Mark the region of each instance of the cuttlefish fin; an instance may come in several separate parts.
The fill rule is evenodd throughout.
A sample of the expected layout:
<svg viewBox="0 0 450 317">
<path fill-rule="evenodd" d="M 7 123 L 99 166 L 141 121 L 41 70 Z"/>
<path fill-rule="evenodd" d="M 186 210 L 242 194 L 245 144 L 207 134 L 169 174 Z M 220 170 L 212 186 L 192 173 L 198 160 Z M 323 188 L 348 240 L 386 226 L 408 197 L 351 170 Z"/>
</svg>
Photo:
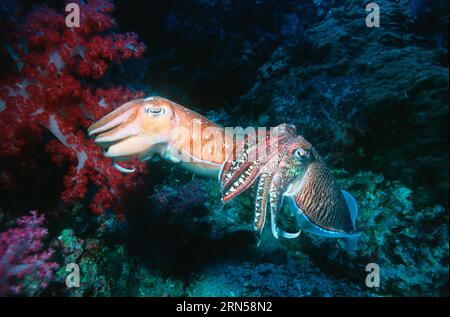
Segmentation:
<svg viewBox="0 0 450 317">
<path fill-rule="evenodd" d="M 354 251 L 358 243 L 361 233 L 354 233 L 345 238 L 345 243 L 346 247 L 345 247 L 347 252 L 350 253 Z"/>
<path fill-rule="evenodd" d="M 359 210 L 356 201 L 353 196 L 346 191 L 345 190 L 341 190 L 342 193 L 347 204 L 349 211 L 352 224 L 354 229 L 356 229 L 356 220 Z"/>
<path fill-rule="evenodd" d="M 278 235 L 278 236 L 283 238 L 290 239 L 294 239 L 300 236 L 300 235 L 302 231 L 301 229 L 294 233 L 290 233 L 278 228 L 277 227 Z"/>
<path fill-rule="evenodd" d="M 353 227 L 354 230 L 356 230 L 356 220 L 359 211 L 357 203 L 353 196 L 345 190 L 341 190 L 349 210 L 351 220 Z M 358 243 L 360 235 L 360 233 L 354 233 L 346 238 L 345 241 L 346 245 L 346 249 L 349 253 L 354 251 Z"/>
<path fill-rule="evenodd" d="M 342 238 L 345 240 L 346 248 L 345 246 L 346 251 L 350 253 L 354 251 L 358 243 L 361 233 L 359 232 L 348 233 L 335 231 L 326 229 L 316 224 L 309 219 L 303 211 L 303 210 L 299 208 L 294 199 L 290 196 L 289 202 L 292 209 L 296 210 L 296 214 L 297 224 L 299 228 L 307 232 L 320 236 L 331 238 Z M 354 209 L 354 206 L 356 206 L 356 202 L 350 198 L 349 201 L 346 200 L 349 209 L 353 215 L 357 215 L 357 210 Z"/>
</svg>

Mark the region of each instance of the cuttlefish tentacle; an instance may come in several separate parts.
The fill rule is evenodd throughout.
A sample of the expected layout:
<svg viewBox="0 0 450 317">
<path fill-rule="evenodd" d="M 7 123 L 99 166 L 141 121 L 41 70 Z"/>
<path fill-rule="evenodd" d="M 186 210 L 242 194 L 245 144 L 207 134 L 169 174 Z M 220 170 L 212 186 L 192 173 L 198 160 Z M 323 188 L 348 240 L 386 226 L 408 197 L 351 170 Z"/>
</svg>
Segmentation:
<svg viewBox="0 0 450 317">
<path fill-rule="evenodd" d="M 278 188 L 282 186 L 282 180 L 281 180 L 279 175 L 275 175 L 277 176 L 274 176 L 270 187 L 269 200 L 271 219 L 271 228 L 273 236 L 277 239 L 278 239 L 277 221 L 278 216 L 278 212 L 280 208 L 282 195 L 280 188 Z"/>
<path fill-rule="evenodd" d="M 221 190 L 223 195 L 222 200 L 224 204 L 241 193 L 251 186 L 261 174 L 266 167 L 272 165 L 274 159 L 278 159 L 281 148 L 285 145 L 286 135 L 277 135 L 273 138 L 268 138 L 264 135 L 262 138 L 262 142 L 266 142 L 265 147 L 261 147 L 264 151 L 260 152 L 256 142 L 257 137 L 247 141 L 246 140 L 247 146 L 242 146 L 242 151 L 239 152 L 235 160 L 227 160 L 221 170 L 221 174 L 219 175 L 219 179 L 221 186 Z"/>
<path fill-rule="evenodd" d="M 237 157 L 234 159 L 227 159 L 224 163 L 221 172 L 220 176 L 219 181 L 222 187 L 226 187 L 239 175 L 238 171 L 242 170 L 244 163 L 247 167 L 250 164 L 248 158 L 248 154 L 254 152 L 254 148 L 257 146 L 256 139 L 245 139 L 242 143 L 236 146 L 236 151 L 237 152 L 230 154 Z"/>
<path fill-rule="evenodd" d="M 261 173 L 261 164 L 260 160 L 248 160 L 248 151 L 251 147 L 244 147 L 244 151 L 234 160 L 223 168 L 222 179 L 221 183 L 222 199 L 224 204 L 245 190 L 254 183 L 254 182 Z"/>
<path fill-rule="evenodd" d="M 270 191 L 275 169 L 279 163 L 281 157 L 277 156 L 271 159 L 270 163 L 263 167 L 261 174 L 258 180 L 255 198 L 255 208 L 254 212 L 255 216 L 254 221 L 254 228 L 257 239 L 259 240 L 262 231 L 265 223 L 267 208 L 269 201 L 268 197 Z"/>
<path fill-rule="evenodd" d="M 292 239 L 297 237 L 300 235 L 301 229 L 295 233 L 289 233 L 282 230 L 278 228 L 278 215 L 282 205 L 283 201 L 284 194 L 289 184 L 292 182 L 295 175 L 291 175 L 290 171 L 288 167 L 283 166 L 276 172 L 272 179 L 270 186 L 269 201 L 271 217 L 271 228 L 273 236 L 278 239 L 279 236 Z"/>
<path fill-rule="evenodd" d="M 262 173 L 258 181 L 256 193 L 255 197 L 254 228 L 255 234 L 258 241 L 260 240 L 261 234 L 265 224 L 267 208 L 268 199 L 268 194 L 273 174 L 269 172 L 265 173 Z"/>
<path fill-rule="evenodd" d="M 228 187 L 230 183 L 236 180 L 250 165 L 253 169 L 252 163 L 257 164 L 254 166 L 264 166 L 273 156 L 278 154 L 278 147 L 283 144 L 286 138 L 286 134 L 280 129 L 275 129 L 273 137 L 267 133 L 253 137 L 244 139 L 241 143 L 236 146 L 236 153 L 232 153 L 234 156 L 226 158 L 219 175 L 219 181 L 223 189 L 224 187 Z"/>
</svg>

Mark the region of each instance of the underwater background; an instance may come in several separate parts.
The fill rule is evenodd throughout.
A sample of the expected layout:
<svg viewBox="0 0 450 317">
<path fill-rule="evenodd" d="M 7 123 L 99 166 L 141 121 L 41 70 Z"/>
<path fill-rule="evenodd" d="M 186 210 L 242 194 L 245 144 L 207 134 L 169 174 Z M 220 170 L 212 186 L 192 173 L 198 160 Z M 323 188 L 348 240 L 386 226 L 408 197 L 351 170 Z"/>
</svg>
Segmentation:
<svg viewBox="0 0 450 317">
<path fill-rule="evenodd" d="M 375 0 L 380 9 L 380 27 L 366 27 L 366 2 L 353 0 L 176 0 L 158 1 L 102 0 L 78 1 L 0 1 L 0 296 L 448 296 L 449 214 L 448 100 L 449 94 L 448 51 L 448 0 Z M 197 177 L 171 163 L 158 159 L 138 165 L 138 172 L 127 176 L 113 169 L 110 162 L 87 136 L 86 127 L 122 104 L 136 97 L 160 95 L 198 112 L 223 126 L 275 126 L 283 122 L 294 124 L 301 135 L 310 141 L 324 158 L 340 185 L 356 198 L 360 209 L 356 227 L 363 233 L 355 253 L 346 252 L 343 241 L 304 234 L 294 240 L 275 239 L 268 232 L 257 247 L 252 230 L 253 194 L 250 190 L 222 208 L 217 181 Z M 70 2 L 81 5 L 81 27 L 67 29 L 65 7 Z M 373 262 L 380 266 L 380 287 L 366 287 L 366 265 Z M 76 263 L 80 270 L 80 286 L 68 288 L 66 282 L 68 263 Z M 289 209 L 280 218 L 283 228 L 295 228 Z"/>
</svg>

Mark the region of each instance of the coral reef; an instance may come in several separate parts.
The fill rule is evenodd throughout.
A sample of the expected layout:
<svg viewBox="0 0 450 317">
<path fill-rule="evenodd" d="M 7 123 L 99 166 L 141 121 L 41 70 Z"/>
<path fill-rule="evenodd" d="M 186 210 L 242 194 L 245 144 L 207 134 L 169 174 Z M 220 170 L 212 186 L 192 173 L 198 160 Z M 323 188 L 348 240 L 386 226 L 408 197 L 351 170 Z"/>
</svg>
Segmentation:
<svg viewBox="0 0 450 317">
<path fill-rule="evenodd" d="M 38 295 L 53 281 L 55 272 L 59 266 L 57 263 L 50 261 L 54 252 L 51 248 L 45 249 L 43 240 L 47 237 L 48 231 L 43 226 L 45 220 L 44 215 L 38 215 L 36 211 L 32 211 L 30 215 L 22 217 L 17 220 L 17 227 L 12 228 L 0 233 L 0 296 L 13 295 L 21 295 L 34 296 Z"/>
<path fill-rule="evenodd" d="M 84 199 L 94 184 L 100 187 L 91 201 L 91 208 L 96 214 L 114 205 L 116 210 L 120 210 L 121 201 L 127 192 L 137 185 L 136 179 L 124 176 L 112 168 L 110 162 L 103 157 L 100 149 L 85 137 L 85 129 L 93 120 L 98 119 L 115 107 L 130 99 L 142 94 L 122 87 L 104 87 L 93 81 L 102 77 L 112 64 L 118 64 L 122 59 L 139 58 L 145 49 L 145 45 L 139 42 L 135 33 L 121 34 L 115 32 L 116 22 L 111 16 L 114 7 L 111 1 L 96 0 L 85 3 L 80 0 L 82 25 L 78 28 L 66 28 L 65 23 L 65 15 L 46 6 L 37 7 L 20 19 L 20 26 L 8 34 L 8 40 L 2 48 L 15 69 L 0 81 L 0 97 L 2 108 L 0 117 L 1 127 L 0 141 L 2 163 L 1 184 L 4 189 L 14 188 L 14 177 L 11 173 L 14 165 L 20 162 L 32 170 L 40 169 L 29 150 L 30 144 L 45 144 L 45 148 L 51 155 L 51 159 L 55 165 L 67 169 L 63 179 L 64 188 L 60 195 L 63 202 L 68 203 Z M 48 136 L 49 132 L 54 136 L 51 140 Z"/>
<path fill-rule="evenodd" d="M 345 170 L 336 170 L 335 174 L 340 180 L 342 187 L 350 191 L 360 203 L 360 209 L 357 225 L 362 234 L 359 246 L 354 254 L 349 254 L 344 251 L 344 244 L 339 241 L 340 248 L 336 242 L 318 238 L 310 235 L 302 237 L 294 248 L 298 248 L 309 255 L 319 267 L 334 274 L 341 274 L 344 267 L 346 277 L 352 280 L 361 279 L 361 275 L 368 263 L 377 263 L 382 271 L 382 284 L 376 293 L 381 295 L 440 296 L 448 293 L 448 262 L 448 217 L 444 206 L 438 204 L 423 208 L 416 208 L 412 201 L 413 195 L 421 195 L 421 191 L 413 191 L 406 187 L 399 181 L 390 182 L 381 175 L 370 172 L 360 172 L 354 175 L 349 175 Z"/>
<path fill-rule="evenodd" d="M 242 109 L 254 109 L 256 124 L 274 125 L 287 121 L 298 126 L 299 131 L 323 152 L 332 151 L 346 158 L 338 162 L 349 169 L 362 168 L 369 166 L 391 178 L 398 178 L 398 170 L 403 170 L 401 180 L 408 186 L 429 186 L 429 203 L 438 200 L 445 205 L 448 200 L 448 150 L 443 150 L 443 144 L 448 144 L 448 62 L 448 47 L 435 45 L 434 36 L 448 37 L 445 22 L 438 27 L 428 26 L 434 35 L 417 33 L 408 17 L 407 1 L 396 3 L 389 1 L 377 1 L 382 10 L 383 25 L 379 28 L 367 28 L 364 23 L 364 15 L 357 1 L 333 2 L 319 8 L 324 11 L 319 21 L 311 25 L 305 32 L 308 44 L 300 47 L 290 47 L 283 42 L 277 47 L 267 62 L 259 68 L 255 84 L 241 98 L 240 104 Z M 445 21 L 445 0 L 438 3 L 431 12 L 437 21 Z M 364 155 L 355 151 L 359 146 Z"/>
<path fill-rule="evenodd" d="M 399 182 L 386 180 L 382 175 L 371 172 L 349 173 L 340 168 L 333 171 L 342 186 L 351 192 L 360 203 L 360 212 L 357 225 L 363 234 L 355 253 L 347 253 L 344 241 L 322 238 L 304 233 L 296 240 L 275 240 L 266 230 L 258 247 L 251 231 L 251 208 L 254 195 L 244 194 L 220 209 L 218 198 L 220 194 L 215 181 L 197 180 L 181 185 L 187 181 L 176 170 L 168 171 L 167 178 L 170 182 L 156 188 L 154 194 L 149 197 L 145 212 L 134 215 L 128 214 L 125 221 L 120 221 L 115 214 L 108 213 L 97 216 L 92 221 L 96 229 L 90 234 L 77 234 L 71 229 L 63 230 L 53 247 L 64 259 L 63 263 L 79 262 L 82 275 L 80 289 L 64 290 L 64 295 L 127 296 L 425 296 L 440 296 L 448 294 L 448 217 L 442 204 L 419 209 L 415 207 L 412 198 L 423 193 L 411 190 Z M 379 288 L 366 288 L 366 265 L 370 263 L 377 263 L 381 269 L 381 284 Z M 292 214 L 286 208 L 280 217 L 281 228 L 295 228 Z M 178 193 L 187 191 L 201 197 L 196 202 L 182 206 Z M 67 273 L 61 268 L 57 275 L 62 282 Z M 166 198 L 177 203 L 168 205 Z M 88 219 L 82 221 L 87 226 Z"/>
<path fill-rule="evenodd" d="M 205 195 L 204 190 L 201 185 L 202 185 L 201 181 L 193 181 L 184 186 L 180 186 L 173 188 L 167 185 L 162 186 L 162 188 L 158 189 L 150 198 L 150 199 L 154 205 L 155 212 L 170 212 L 171 215 L 175 215 L 201 207 L 205 201 Z"/>
<path fill-rule="evenodd" d="M 4 0 L 0 4 L 0 147 L 0 295 L 45 296 L 448 296 L 448 191 L 448 1 L 404 0 L 396 1 L 380 0 L 381 28 L 366 28 L 364 4 L 355 0 L 209 1 L 168 0 L 157 4 L 129 6 L 126 0 L 109 1 L 103 0 L 81 1 L 81 28 L 65 28 L 63 0 L 58 8 Z M 217 181 L 203 179 L 166 162 L 132 163 L 138 170 L 133 176 L 120 174 L 85 135 L 87 126 L 125 101 L 143 95 L 143 91 L 177 101 L 225 126 L 275 126 L 284 122 L 292 124 L 319 150 L 341 186 L 355 196 L 360 208 L 356 226 L 362 235 L 355 252 L 347 253 L 344 240 L 323 239 L 303 232 L 297 240 L 275 240 L 266 229 L 258 247 L 252 229 L 254 195 L 251 190 L 222 206 Z M 380 288 L 368 288 L 365 283 L 368 263 L 380 265 Z M 80 287 L 66 287 L 66 264 L 77 263 L 80 269 Z M 284 207 L 279 219 L 280 228 L 294 233 L 296 226 L 292 212 Z M 44 228 L 44 215 L 22 213 L 33 208 L 44 212 L 48 230 Z M 150 44 L 144 59 L 144 43 Z"/>
</svg>

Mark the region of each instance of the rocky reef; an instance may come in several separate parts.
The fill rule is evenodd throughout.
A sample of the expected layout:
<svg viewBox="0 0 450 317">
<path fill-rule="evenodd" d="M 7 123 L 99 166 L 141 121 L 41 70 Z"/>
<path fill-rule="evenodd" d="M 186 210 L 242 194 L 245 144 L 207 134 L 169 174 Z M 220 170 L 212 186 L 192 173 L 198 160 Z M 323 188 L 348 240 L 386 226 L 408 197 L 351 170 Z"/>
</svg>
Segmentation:
<svg viewBox="0 0 450 317">
<path fill-rule="evenodd" d="M 104 26 L 114 32 L 137 32 L 130 37 L 121 36 L 115 58 L 109 61 L 106 49 L 93 55 L 102 66 L 101 74 L 81 78 L 74 64 L 69 74 L 83 90 L 82 96 L 73 96 L 70 89 L 58 95 L 64 106 L 57 102 L 29 124 L 40 134 L 26 142 L 28 134 L 19 128 L 21 152 L 10 156 L 1 155 L 0 185 L 0 294 L 14 296 L 448 296 L 449 265 L 448 146 L 448 1 L 404 0 L 397 1 L 379 0 L 381 27 L 367 28 L 365 6 L 357 0 L 307 1 L 280 0 L 242 1 L 169 0 L 146 11 L 146 4 L 127 6 L 127 1 L 116 1 L 114 14 L 111 1 L 91 1 L 90 8 L 109 4 L 100 16 L 114 16 L 118 22 Z M 132 179 L 111 171 L 109 164 L 92 145 L 83 133 L 87 124 L 107 111 L 95 110 L 98 104 L 112 106 L 126 97 L 144 93 L 166 96 L 225 126 L 275 126 L 284 122 L 296 125 L 298 131 L 318 149 L 341 186 L 355 197 L 360 207 L 356 225 L 362 236 L 355 251 L 347 253 L 344 241 L 322 238 L 306 233 L 294 240 L 276 239 L 266 230 L 258 247 L 252 231 L 254 195 L 251 190 L 222 207 L 217 181 L 203 179 L 162 160 L 153 160 Z M 63 147 L 37 120 L 58 108 L 58 116 L 63 118 L 82 100 L 95 112 L 84 118 L 84 112 L 76 111 L 76 117 L 64 131 L 76 135 L 72 143 L 100 161 L 103 173 L 91 162 L 86 162 L 85 172 L 76 174 L 77 155 L 67 150 L 54 154 Z M 5 111 L 12 104 L 30 114 L 17 94 L 0 100 L 0 121 L 15 117 Z M 380 287 L 366 287 L 366 265 L 376 263 L 380 269 Z M 66 281 L 69 263 L 76 263 L 81 273 L 79 287 L 67 288 Z M 28 251 L 10 243 L 12 233 L 32 236 L 35 243 Z M 279 226 L 286 230 L 295 230 L 294 216 L 288 208 L 283 208 Z M 0 51 L 7 63 L 0 66 L 8 75 L 16 63 L 11 53 Z M 12 78 L 19 78 L 20 72 L 12 76 L 2 75 L 0 85 L 6 95 Z M 35 269 L 31 275 L 13 273 L 24 264 Z M 72 176 L 83 190 L 72 194 L 69 182 Z M 2 29 L 0 35 L 3 40 L 13 41 L 17 38 Z M 140 47 L 128 61 L 129 42 Z M 116 198 L 104 187 L 104 183 L 121 194 Z M 60 4 L 52 4 L 52 13 L 62 12 Z M 28 3 L 21 10 L 40 10 Z M 102 208 L 93 209 L 95 196 Z M 14 19 L 1 19 L 5 23 L 14 25 Z M 100 33 L 106 42 L 113 35 Z M 82 40 L 93 40 L 90 32 Z M 104 98 L 109 92 L 115 92 L 111 98 Z"/>
</svg>

